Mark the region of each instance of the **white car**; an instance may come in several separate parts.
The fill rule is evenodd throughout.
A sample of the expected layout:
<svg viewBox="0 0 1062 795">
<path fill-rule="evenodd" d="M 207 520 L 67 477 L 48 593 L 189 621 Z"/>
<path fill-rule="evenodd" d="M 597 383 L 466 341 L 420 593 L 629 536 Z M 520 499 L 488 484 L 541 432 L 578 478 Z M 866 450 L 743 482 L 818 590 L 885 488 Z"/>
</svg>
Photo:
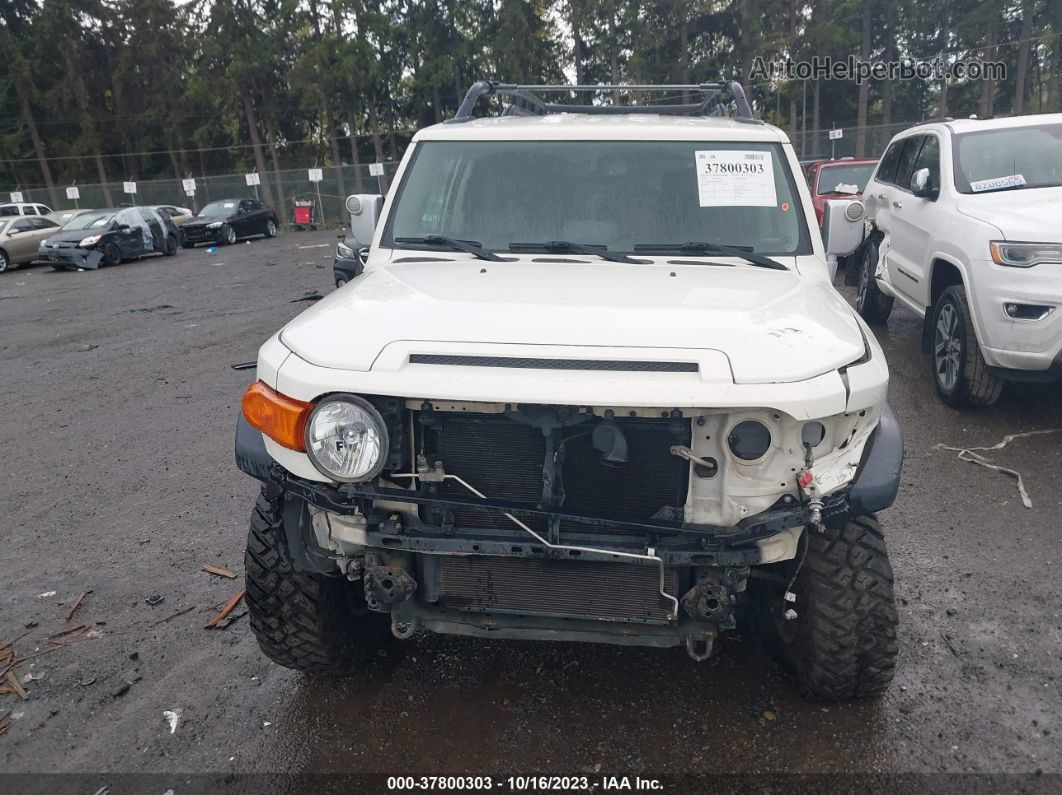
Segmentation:
<svg viewBox="0 0 1062 795">
<path fill-rule="evenodd" d="M 864 193 L 868 235 L 859 252 L 863 267 L 854 270 L 859 280 L 858 310 L 869 323 L 885 323 L 895 301 L 924 318 L 923 346 L 930 352 L 934 381 L 941 399 L 952 405 L 994 403 L 1006 380 L 1056 381 L 1062 379 L 1062 164 L 1062 114 L 1044 114 L 994 120 L 966 119 L 929 123 L 904 131 L 892 140 Z"/>
<path fill-rule="evenodd" d="M 306 671 L 348 672 L 387 628 L 400 639 L 422 630 L 495 638 L 589 641 L 686 649 L 697 661 L 707 658 L 720 631 L 757 615 L 796 670 L 804 689 L 820 698 L 847 699 L 879 695 L 892 678 L 897 647 L 892 573 L 876 513 L 896 497 L 902 458 L 901 433 L 886 403 L 888 366 L 874 337 L 834 287 L 805 182 L 786 134 L 753 118 L 739 84 L 669 88 L 703 93 L 701 104 L 628 107 L 558 105 L 539 98 L 547 89 L 481 82 L 472 87 L 456 118 L 416 133 L 387 196 L 349 197 L 352 238 L 370 245 L 363 272 L 287 325 L 262 346 L 236 431 L 236 459 L 241 470 L 265 483 L 251 521 L 246 564 L 251 625 L 265 654 L 282 665 Z M 507 93 L 514 104 L 503 117 L 471 118 L 478 97 Z M 850 251 L 862 233 L 847 241 L 842 227 L 833 246 Z M 722 117 L 732 97 L 739 117 Z"/>
<path fill-rule="evenodd" d="M 0 205 L 0 217 L 36 215 L 50 215 L 54 212 L 45 205 L 37 203 L 4 203 Z"/>
</svg>

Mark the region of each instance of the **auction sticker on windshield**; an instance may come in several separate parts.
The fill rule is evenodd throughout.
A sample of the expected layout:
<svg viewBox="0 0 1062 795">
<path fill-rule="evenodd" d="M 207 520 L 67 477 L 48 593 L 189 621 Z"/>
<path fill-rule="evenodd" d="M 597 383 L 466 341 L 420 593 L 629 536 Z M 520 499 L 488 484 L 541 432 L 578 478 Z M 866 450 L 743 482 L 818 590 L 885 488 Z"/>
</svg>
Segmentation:
<svg viewBox="0 0 1062 795">
<path fill-rule="evenodd" d="M 1020 187 L 1026 185 L 1026 181 L 1023 175 L 1019 174 L 970 182 L 970 187 L 973 192 L 981 192 L 1013 187 Z"/>
<path fill-rule="evenodd" d="M 777 202 L 772 153 L 765 151 L 700 150 L 695 152 L 699 206 L 704 207 L 729 206 L 775 206 Z"/>
</svg>

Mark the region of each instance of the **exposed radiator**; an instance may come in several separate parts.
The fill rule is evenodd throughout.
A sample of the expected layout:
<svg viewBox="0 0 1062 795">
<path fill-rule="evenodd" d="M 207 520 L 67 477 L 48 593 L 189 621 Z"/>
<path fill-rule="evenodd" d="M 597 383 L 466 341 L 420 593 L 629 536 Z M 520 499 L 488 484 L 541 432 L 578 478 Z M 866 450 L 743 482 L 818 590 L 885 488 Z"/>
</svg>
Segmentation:
<svg viewBox="0 0 1062 795">
<path fill-rule="evenodd" d="M 476 556 L 463 557 L 445 556 L 441 561 L 439 605 L 446 607 L 485 612 L 509 613 L 649 623 L 667 623 L 670 605 L 659 593 L 659 569 L 652 565 Z M 675 593 L 677 584 L 675 570 L 667 570 L 665 577 L 667 593 Z"/>
<path fill-rule="evenodd" d="M 589 513 L 613 519 L 648 520 L 665 507 L 681 509 L 685 502 L 688 485 L 688 462 L 671 454 L 669 446 L 680 443 L 671 432 L 669 420 L 623 418 L 616 421 L 628 440 L 629 463 L 616 468 L 603 465 L 600 453 L 592 447 L 588 433 L 577 435 L 582 428 L 568 429 L 562 477 L 566 498 L 560 509 Z M 429 463 L 441 459 L 447 472 L 458 475 L 492 499 L 537 505 L 542 502 L 543 486 L 542 472 L 547 441 L 540 430 L 497 415 L 443 414 L 424 433 L 424 448 Z M 477 528 L 510 527 L 510 522 L 495 515 L 471 511 L 456 511 L 454 517 L 456 526 Z M 440 489 L 445 496 L 468 498 L 470 494 L 458 484 L 447 481 Z M 588 525 L 562 525 L 562 529 L 592 530 Z M 543 521 L 531 521 L 536 530 L 542 529 Z"/>
</svg>

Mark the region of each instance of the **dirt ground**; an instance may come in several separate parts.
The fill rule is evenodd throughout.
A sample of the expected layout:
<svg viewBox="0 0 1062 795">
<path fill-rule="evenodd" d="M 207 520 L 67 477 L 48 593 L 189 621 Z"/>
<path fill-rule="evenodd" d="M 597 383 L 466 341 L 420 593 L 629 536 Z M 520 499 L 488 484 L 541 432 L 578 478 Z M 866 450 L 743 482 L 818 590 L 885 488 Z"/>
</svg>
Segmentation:
<svg viewBox="0 0 1062 795">
<path fill-rule="evenodd" d="M 298 299 L 332 289 L 333 232 L 298 234 L 83 273 L 59 273 L 37 266 L 0 275 L 0 643 L 15 637 L 15 655 L 30 658 L 12 672 L 29 695 L 1 694 L 0 772 L 60 772 L 189 774 L 367 772 L 393 774 L 490 773 L 701 775 L 736 773 L 1027 773 L 1020 788 L 1053 790 L 1062 783 L 1062 433 L 1017 440 L 990 458 L 1023 473 L 1034 507 L 1022 507 L 1013 479 L 964 462 L 936 445 L 992 445 L 1008 433 L 1062 427 L 1062 387 L 1012 386 L 996 409 L 956 412 L 936 400 L 914 318 L 899 310 L 879 336 L 892 366 L 890 400 L 905 430 L 907 455 L 900 498 L 882 517 L 896 574 L 902 648 L 895 685 L 880 701 L 843 706 L 804 703 L 787 676 L 748 639 L 729 638 L 710 662 L 696 665 L 683 652 L 421 636 L 383 654 L 373 672 L 347 681 L 304 676 L 274 666 L 260 655 L 240 605 L 225 629 L 203 629 L 210 617 L 241 587 L 246 525 L 257 487 L 233 465 L 232 436 L 241 393 L 254 374 L 229 365 L 254 359 L 260 343 L 309 304 Z M 206 563 L 240 574 L 234 581 L 200 571 Z M 173 732 L 164 712 L 180 713 Z"/>
</svg>

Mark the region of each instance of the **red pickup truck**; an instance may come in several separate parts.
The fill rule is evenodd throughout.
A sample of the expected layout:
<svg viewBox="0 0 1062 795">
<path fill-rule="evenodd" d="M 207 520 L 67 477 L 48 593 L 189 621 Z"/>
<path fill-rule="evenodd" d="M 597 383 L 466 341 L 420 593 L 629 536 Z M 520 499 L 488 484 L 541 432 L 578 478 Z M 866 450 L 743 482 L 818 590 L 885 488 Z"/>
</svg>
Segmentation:
<svg viewBox="0 0 1062 795">
<path fill-rule="evenodd" d="M 821 160 L 803 164 L 803 171 L 810 189 L 817 221 L 821 227 L 826 201 L 832 199 L 859 198 L 876 167 L 879 158 L 844 158 L 837 160 Z M 838 190 L 838 188 L 851 188 L 853 185 L 855 190 Z"/>
</svg>

